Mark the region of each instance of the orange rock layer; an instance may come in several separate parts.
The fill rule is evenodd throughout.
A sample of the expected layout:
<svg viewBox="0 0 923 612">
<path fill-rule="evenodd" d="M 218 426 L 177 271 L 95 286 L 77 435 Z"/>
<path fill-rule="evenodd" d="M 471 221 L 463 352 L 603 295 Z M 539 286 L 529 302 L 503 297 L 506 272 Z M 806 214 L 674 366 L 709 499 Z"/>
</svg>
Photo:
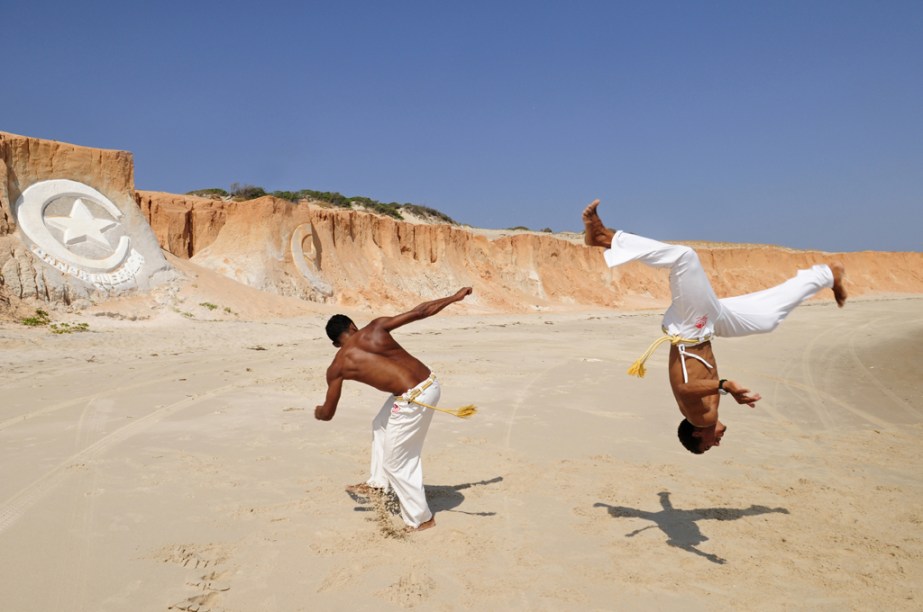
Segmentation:
<svg viewBox="0 0 923 612">
<path fill-rule="evenodd" d="M 370 213 L 289 202 L 268 197 L 248 202 L 225 202 L 153 192 L 137 192 L 137 201 L 163 247 L 175 255 L 192 260 L 259 289 L 360 308 L 399 307 L 446 294 L 464 285 L 476 288 L 472 305 L 486 310 L 523 311 L 596 307 L 660 308 L 670 301 L 666 272 L 634 263 L 611 270 L 604 265 L 600 249 L 587 247 L 575 240 L 549 234 L 521 233 L 492 239 L 480 232 L 444 224 L 410 224 Z M 695 246 L 719 296 L 736 295 L 756 291 L 784 281 L 801 268 L 838 259 L 846 265 L 851 296 L 923 294 L 923 253 L 858 252 L 833 254 L 817 251 L 802 251 L 770 246 L 728 244 Z M 331 293 L 325 294 L 293 265 L 301 256 Z M 296 227 L 308 228 L 308 237 L 293 249 L 289 241 Z M 832 299 L 832 294 L 825 292 L 816 299 Z"/>
</svg>

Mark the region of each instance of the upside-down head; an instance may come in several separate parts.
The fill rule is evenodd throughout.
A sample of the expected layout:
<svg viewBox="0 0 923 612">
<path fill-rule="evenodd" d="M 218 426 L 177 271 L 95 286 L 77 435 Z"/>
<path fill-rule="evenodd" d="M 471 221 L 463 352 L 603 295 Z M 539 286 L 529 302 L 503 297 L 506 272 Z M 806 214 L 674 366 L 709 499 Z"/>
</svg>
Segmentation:
<svg viewBox="0 0 923 612">
<path fill-rule="evenodd" d="M 719 446 L 724 434 L 726 430 L 726 426 L 718 420 L 715 425 L 707 427 L 697 427 L 684 418 L 680 423 L 678 427 L 677 434 L 680 441 L 686 449 L 695 454 L 702 454 L 714 446 Z"/>
</svg>

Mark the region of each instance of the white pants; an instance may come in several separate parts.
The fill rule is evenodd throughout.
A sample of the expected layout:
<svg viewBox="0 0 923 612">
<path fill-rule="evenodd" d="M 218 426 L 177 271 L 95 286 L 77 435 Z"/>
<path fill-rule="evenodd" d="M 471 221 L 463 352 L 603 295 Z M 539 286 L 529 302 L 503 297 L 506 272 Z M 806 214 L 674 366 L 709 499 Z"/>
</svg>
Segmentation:
<svg viewBox="0 0 923 612">
<path fill-rule="evenodd" d="M 662 324 L 665 333 L 691 339 L 707 340 L 712 336 L 735 337 L 772 331 L 797 306 L 823 288 L 832 288 L 834 280 L 829 265 L 818 265 L 797 272 L 796 276 L 775 287 L 736 297 L 718 299 L 713 290 L 694 250 L 686 246 L 669 244 L 619 231 L 613 238 L 611 248 L 603 253 L 609 268 L 635 260 L 654 267 L 669 268 L 672 303 L 664 315 Z"/>
<path fill-rule="evenodd" d="M 426 501 L 423 480 L 421 453 L 426 434 L 433 417 L 434 411 L 414 403 L 409 403 L 403 398 L 431 379 L 427 379 L 401 396 L 390 395 L 373 421 L 372 430 L 371 474 L 367 484 L 373 487 L 394 490 L 400 503 L 402 517 L 406 524 L 414 528 L 427 521 L 433 516 Z M 436 407 L 441 393 L 438 381 L 432 376 L 432 383 L 415 399 Z"/>
</svg>

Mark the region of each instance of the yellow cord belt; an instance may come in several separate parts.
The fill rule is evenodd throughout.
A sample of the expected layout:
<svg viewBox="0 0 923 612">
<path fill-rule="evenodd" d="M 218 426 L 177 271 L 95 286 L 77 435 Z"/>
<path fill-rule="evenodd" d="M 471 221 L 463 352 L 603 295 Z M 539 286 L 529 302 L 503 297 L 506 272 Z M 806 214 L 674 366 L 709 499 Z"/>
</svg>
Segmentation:
<svg viewBox="0 0 923 612">
<path fill-rule="evenodd" d="M 631 365 L 627 372 L 628 374 L 640 377 L 644 377 L 646 370 L 644 365 L 647 360 L 663 342 L 669 342 L 673 345 L 678 345 L 680 354 L 684 378 L 684 382 L 688 382 L 688 376 L 685 363 L 685 357 L 692 357 L 700 361 L 710 369 L 713 368 L 706 360 L 699 356 L 685 351 L 685 345 L 694 345 L 701 344 L 711 339 L 692 339 L 684 338 L 679 335 L 670 335 L 665 333 L 665 335 L 653 341 L 646 351 L 642 355 L 642 356 Z"/>
<path fill-rule="evenodd" d="M 430 405 L 416 400 L 416 398 L 426 390 L 436 380 L 431 376 L 429 379 L 405 395 L 398 396 L 408 403 L 412 403 L 437 411 L 443 412 L 461 418 L 468 418 L 474 415 L 478 411 L 474 405 L 469 405 L 456 409 L 445 409 Z"/>
</svg>

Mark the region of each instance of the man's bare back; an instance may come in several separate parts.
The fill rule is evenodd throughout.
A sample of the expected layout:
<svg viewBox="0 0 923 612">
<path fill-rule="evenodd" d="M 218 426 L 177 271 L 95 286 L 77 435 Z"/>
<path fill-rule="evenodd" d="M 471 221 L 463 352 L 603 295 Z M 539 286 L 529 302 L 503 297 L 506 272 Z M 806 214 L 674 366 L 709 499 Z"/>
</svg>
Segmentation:
<svg viewBox="0 0 923 612">
<path fill-rule="evenodd" d="M 383 392 L 399 395 L 427 378 L 431 372 L 429 368 L 402 348 L 381 324 L 386 319 L 376 319 L 349 337 L 335 357 L 330 367 L 338 375 L 346 380 L 354 380 L 371 386 Z"/>
<path fill-rule="evenodd" d="M 343 380 L 354 380 L 371 386 L 384 392 L 399 395 L 423 381 L 431 374 L 430 369 L 400 346 L 391 335 L 391 331 L 408 323 L 420 320 L 434 315 L 450 304 L 462 300 L 473 291 L 469 286 L 448 297 L 423 303 L 409 311 L 395 316 L 376 318 L 360 330 L 347 317 L 348 326 L 338 333 L 334 343 L 339 349 L 327 371 L 328 388 L 324 404 L 316 407 L 314 416 L 320 420 L 330 420 L 334 416 L 341 393 Z"/>
</svg>

